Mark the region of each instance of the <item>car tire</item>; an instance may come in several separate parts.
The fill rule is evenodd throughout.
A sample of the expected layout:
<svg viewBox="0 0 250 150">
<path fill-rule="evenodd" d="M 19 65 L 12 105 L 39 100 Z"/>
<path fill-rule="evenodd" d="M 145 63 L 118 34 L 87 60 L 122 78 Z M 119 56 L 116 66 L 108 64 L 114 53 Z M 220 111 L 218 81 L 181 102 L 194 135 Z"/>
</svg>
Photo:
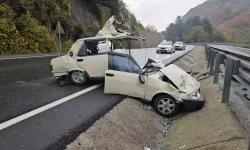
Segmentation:
<svg viewBox="0 0 250 150">
<path fill-rule="evenodd" d="M 70 79 L 74 84 L 79 86 L 85 84 L 86 83 L 88 78 L 87 77 L 86 73 L 78 70 L 73 70 L 75 71 L 70 72 L 69 77 Z"/>
<path fill-rule="evenodd" d="M 179 106 L 179 105 L 174 98 L 166 94 L 161 94 L 163 95 L 159 95 L 154 98 L 153 103 L 153 107 L 156 112 L 160 115 L 168 118 L 173 116 L 178 112 Z"/>
</svg>

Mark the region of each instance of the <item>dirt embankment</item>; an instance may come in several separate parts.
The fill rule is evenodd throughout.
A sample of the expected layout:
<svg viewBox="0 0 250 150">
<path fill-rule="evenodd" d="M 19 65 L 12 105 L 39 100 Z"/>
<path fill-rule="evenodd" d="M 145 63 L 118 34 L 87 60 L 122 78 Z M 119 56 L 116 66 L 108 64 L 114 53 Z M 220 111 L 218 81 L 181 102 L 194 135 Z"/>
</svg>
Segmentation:
<svg viewBox="0 0 250 150">
<path fill-rule="evenodd" d="M 189 72 L 200 76 L 201 82 L 201 91 L 206 99 L 206 103 L 203 109 L 195 112 L 185 112 L 178 115 L 174 118 L 168 119 L 162 117 L 155 113 L 150 106 L 144 104 L 137 100 L 129 98 L 126 99 L 93 125 L 93 126 L 79 136 L 74 142 L 67 146 L 67 149 L 72 150 L 132 150 L 141 150 L 145 147 L 158 150 L 179 150 L 177 149 L 188 150 L 194 149 L 201 150 L 247 150 L 248 143 L 243 130 L 231 112 L 227 104 L 221 104 L 221 92 L 217 84 L 212 84 L 212 77 L 203 76 L 201 72 L 206 72 L 206 65 L 204 49 L 203 47 L 196 47 L 194 50 L 185 56 L 179 61 L 176 64 Z"/>
</svg>

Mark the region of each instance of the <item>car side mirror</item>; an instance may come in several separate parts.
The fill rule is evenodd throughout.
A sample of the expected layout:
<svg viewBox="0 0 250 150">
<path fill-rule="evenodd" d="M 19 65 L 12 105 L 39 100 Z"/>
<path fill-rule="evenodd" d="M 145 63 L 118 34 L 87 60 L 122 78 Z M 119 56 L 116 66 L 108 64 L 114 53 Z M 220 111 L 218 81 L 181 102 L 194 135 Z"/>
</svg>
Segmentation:
<svg viewBox="0 0 250 150">
<path fill-rule="evenodd" d="M 145 84 L 145 76 L 142 74 L 140 74 L 139 77 L 140 82 L 143 84 Z"/>
</svg>

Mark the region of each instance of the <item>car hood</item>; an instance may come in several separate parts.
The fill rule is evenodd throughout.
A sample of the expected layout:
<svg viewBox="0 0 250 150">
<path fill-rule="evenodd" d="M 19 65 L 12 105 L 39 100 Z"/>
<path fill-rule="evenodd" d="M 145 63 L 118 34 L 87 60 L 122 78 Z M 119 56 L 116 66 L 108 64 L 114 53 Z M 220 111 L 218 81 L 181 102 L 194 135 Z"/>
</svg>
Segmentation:
<svg viewBox="0 0 250 150">
<path fill-rule="evenodd" d="M 180 44 L 176 44 L 173 46 L 178 46 L 182 47 L 184 45 Z"/>
<path fill-rule="evenodd" d="M 200 86 L 200 83 L 190 75 L 183 70 L 177 66 L 173 64 L 170 65 L 160 70 L 163 74 L 164 74 L 177 86 L 180 91 L 188 93 L 191 93 L 196 91 L 199 90 Z"/>
<path fill-rule="evenodd" d="M 171 48 L 173 46 L 171 45 L 160 45 L 157 47 L 162 48 Z"/>
</svg>

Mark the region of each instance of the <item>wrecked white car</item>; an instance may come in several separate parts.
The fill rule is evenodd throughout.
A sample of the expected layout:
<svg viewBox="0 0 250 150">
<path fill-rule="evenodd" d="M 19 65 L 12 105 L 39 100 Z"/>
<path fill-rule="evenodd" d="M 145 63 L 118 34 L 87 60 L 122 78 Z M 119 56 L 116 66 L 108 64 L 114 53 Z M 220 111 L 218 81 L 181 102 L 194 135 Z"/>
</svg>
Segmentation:
<svg viewBox="0 0 250 150">
<path fill-rule="evenodd" d="M 103 28 L 103 29 L 99 31 L 96 37 L 92 37 L 88 38 L 80 39 L 75 42 L 67 54 L 68 55 L 58 57 L 51 60 L 51 67 L 53 75 L 57 78 L 65 78 L 70 79 L 73 83 L 77 85 L 81 85 L 85 84 L 89 80 L 103 79 L 105 75 L 105 72 L 108 68 L 108 53 L 113 51 L 113 40 L 125 40 L 129 42 L 129 50 L 130 48 L 130 40 L 144 40 L 143 38 L 132 36 L 132 34 L 125 30 L 120 29 L 114 26 L 121 23 L 117 22 L 113 15 L 106 23 Z"/>
<path fill-rule="evenodd" d="M 172 64 L 164 68 L 157 68 L 152 65 L 152 60 L 150 60 L 142 70 L 135 60 L 129 55 L 121 54 L 117 53 L 113 53 L 109 55 L 109 67 L 105 75 L 105 88 L 104 93 L 113 94 L 120 94 L 143 99 L 152 103 L 153 107 L 157 113 L 161 115 L 166 117 L 170 117 L 177 113 L 180 103 L 183 103 L 188 110 L 193 110 L 201 108 L 203 106 L 204 102 L 203 96 L 199 92 L 200 87 L 200 83 L 195 79 L 180 68 Z"/>
</svg>

